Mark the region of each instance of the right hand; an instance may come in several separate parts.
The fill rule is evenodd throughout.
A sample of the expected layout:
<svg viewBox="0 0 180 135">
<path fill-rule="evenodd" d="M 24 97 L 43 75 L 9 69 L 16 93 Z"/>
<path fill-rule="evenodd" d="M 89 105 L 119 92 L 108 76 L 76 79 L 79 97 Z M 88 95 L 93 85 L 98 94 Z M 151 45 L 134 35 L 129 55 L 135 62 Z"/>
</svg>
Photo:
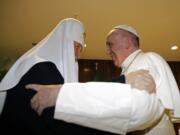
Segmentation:
<svg viewBox="0 0 180 135">
<path fill-rule="evenodd" d="M 140 90 L 145 90 L 149 93 L 155 93 L 156 91 L 156 85 L 154 80 L 152 76 L 150 75 L 148 70 L 136 70 L 138 71 L 131 72 L 126 75 L 126 83 L 130 84 L 132 88 L 136 88 Z"/>
<path fill-rule="evenodd" d="M 31 100 L 31 106 L 40 116 L 45 108 L 55 106 L 57 97 L 61 87 L 63 86 L 61 85 L 45 85 L 33 84 L 29 84 L 24 87 L 27 89 L 29 89 L 37 91 L 37 92 L 33 97 Z"/>
</svg>

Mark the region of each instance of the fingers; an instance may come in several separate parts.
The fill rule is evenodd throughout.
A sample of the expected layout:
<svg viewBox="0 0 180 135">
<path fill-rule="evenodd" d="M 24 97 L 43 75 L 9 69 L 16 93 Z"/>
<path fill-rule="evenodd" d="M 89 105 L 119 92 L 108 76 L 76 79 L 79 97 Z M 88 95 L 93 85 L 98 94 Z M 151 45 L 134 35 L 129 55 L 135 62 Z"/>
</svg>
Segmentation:
<svg viewBox="0 0 180 135">
<path fill-rule="evenodd" d="M 43 104 L 41 104 L 40 100 L 42 99 L 39 99 L 39 95 L 37 93 L 31 100 L 31 105 L 32 109 L 38 113 L 38 115 L 41 115 L 43 111 L 45 108 Z"/>
<path fill-rule="evenodd" d="M 134 73 L 141 74 L 148 74 L 149 72 L 149 70 L 142 69 L 140 70 L 134 71 Z"/>
<path fill-rule="evenodd" d="M 41 87 L 41 85 L 37 84 L 29 84 L 24 86 L 26 87 L 24 88 L 28 89 L 32 89 L 36 91 L 39 91 Z"/>
<path fill-rule="evenodd" d="M 148 70 L 137 70 L 137 71 L 129 73 L 126 77 L 127 83 L 132 84 L 130 85 L 134 88 L 136 88 L 140 90 L 145 90 L 149 93 L 152 93 L 156 91 L 156 85 L 154 80 L 152 76 L 150 75 Z"/>
<path fill-rule="evenodd" d="M 150 93 L 155 93 L 156 91 L 156 85 L 154 80 L 151 75 L 147 75 L 142 78 L 141 76 L 137 77 L 135 83 L 133 87 L 135 87 L 141 90 L 145 90 L 149 92 Z"/>
<path fill-rule="evenodd" d="M 148 70 L 140 70 L 135 73 L 137 74 L 135 74 L 137 78 L 136 79 L 141 81 L 144 82 L 151 83 L 155 83 L 153 78 L 151 74 L 150 75 Z"/>
<path fill-rule="evenodd" d="M 38 106 L 39 106 L 37 100 L 37 94 L 35 94 L 31 100 L 31 107 L 35 110 L 37 110 Z"/>
<path fill-rule="evenodd" d="M 153 78 L 150 74 L 146 74 L 143 81 L 144 81 L 144 82 L 147 86 L 150 85 L 148 86 L 153 86 L 154 85 L 155 87 L 155 82 Z"/>
<path fill-rule="evenodd" d="M 44 108 L 45 107 L 41 106 L 35 111 L 39 114 L 37 115 L 41 115 L 44 109 Z"/>
<path fill-rule="evenodd" d="M 32 89 L 38 92 L 35 94 L 31 100 L 31 105 L 32 109 L 36 111 L 40 116 L 41 114 L 45 108 L 50 107 L 55 105 L 57 97 L 58 94 L 62 85 L 45 85 L 33 84 L 29 84 L 24 87 L 28 89 Z"/>
</svg>

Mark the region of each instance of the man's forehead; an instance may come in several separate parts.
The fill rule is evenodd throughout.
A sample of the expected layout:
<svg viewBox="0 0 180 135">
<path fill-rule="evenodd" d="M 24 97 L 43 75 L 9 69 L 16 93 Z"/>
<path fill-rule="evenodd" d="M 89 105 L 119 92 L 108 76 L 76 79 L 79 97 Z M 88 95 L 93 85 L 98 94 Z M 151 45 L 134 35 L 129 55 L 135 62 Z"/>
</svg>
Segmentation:
<svg viewBox="0 0 180 135">
<path fill-rule="evenodd" d="M 113 38 L 118 36 L 120 33 L 120 31 L 116 29 L 111 30 L 109 33 L 108 33 L 106 38 L 108 39 L 109 38 L 113 37 Z"/>
</svg>

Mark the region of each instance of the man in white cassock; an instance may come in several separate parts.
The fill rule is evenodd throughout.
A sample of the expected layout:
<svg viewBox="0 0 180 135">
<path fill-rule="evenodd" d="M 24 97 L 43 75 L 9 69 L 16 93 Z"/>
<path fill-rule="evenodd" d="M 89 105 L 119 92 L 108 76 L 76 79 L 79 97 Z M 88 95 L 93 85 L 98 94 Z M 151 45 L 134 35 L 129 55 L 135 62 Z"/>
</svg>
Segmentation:
<svg viewBox="0 0 180 135">
<path fill-rule="evenodd" d="M 112 29 L 107 36 L 106 42 L 107 48 L 107 53 L 112 57 L 115 66 L 122 68 L 122 73 L 124 74 L 141 69 L 145 69 L 148 70 L 155 80 L 156 86 L 156 93 L 152 94 L 149 94 L 145 91 L 140 91 L 137 89 L 131 87 L 127 84 L 103 83 L 68 83 L 61 86 L 28 85 L 27 88 L 37 89 L 38 92 L 32 100 L 32 107 L 36 110 L 40 109 L 41 110 L 47 106 L 56 105 L 54 118 L 77 124 L 110 132 L 120 134 L 131 134 L 162 135 L 175 135 L 175 133 L 171 120 L 172 119 L 180 118 L 180 97 L 179 90 L 170 68 L 164 59 L 154 52 L 144 53 L 139 48 L 139 38 L 140 38 L 135 29 L 130 26 L 124 25 L 120 25 Z M 43 102 L 43 96 L 47 101 L 47 96 L 42 89 L 46 91 L 53 89 L 55 94 L 48 96 L 49 100 L 46 105 Z M 130 132 L 132 131 L 138 131 L 136 132 Z"/>
<path fill-rule="evenodd" d="M 143 53 L 139 48 L 139 36 L 134 28 L 131 27 L 126 25 L 121 25 L 116 27 L 111 31 L 109 32 L 106 43 L 107 45 L 107 53 L 112 56 L 113 61 L 114 59 L 114 64 L 117 66 L 121 66 L 123 75 L 133 71 L 140 69 L 145 69 L 149 70 L 154 79 L 156 83 L 156 97 L 161 105 L 160 105 L 163 109 L 162 117 L 158 121 L 154 123 L 148 128 L 143 131 L 142 130 L 143 134 L 152 135 L 173 135 L 175 134 L 173 126 L 170 118 L 179 118 L 180 116 L 180 96 L 178 87 L 170 68 L 166 62 L 162 57 L 155 53 L 151 52 L 147 53 Z M 166 113 L 171 111 L 171 114 Z M 141 112 L 143 109 L 142 107 Z M 119 62 L 118 60 L 119 57 Z M 145 123 L 144 126 L 146 125 Z M 141 133 L 136 133 L 139 134 Z"/>
<path fill-rule="evenodd" d="M 48 85 L 53 84 L 61 84 L 71 82 L 78 82 L 78 66 L 77 60 L 80 56 L 80 53 L 83 47 L 84 36 L 84 28 L 82 23 L 78 20 L 71 18 L 61 20 L 54 29 L 41 41 L 18 59 L 11 68 L 0 83 L 0 122 L 1 132 L 8 134 L 18 134 L 35 135 L 39 134 L 48 135 L 64 135 L 75 134 L 82 135 L 86 134 L 91 135 L 110 135 L 110 133 L 97 130 L 91 128 L 85 127 L 79 125 L 66 122 L 62 120 L 58 120 L 54 119 L 54 103 L 42 112 L 40 117 L 34 110 L 42 110 L 41 106 L 35 106 L 39 104 L 33 104 L 35 108 L 33 111 L 30 105 L 30 101 L 32 97 L 36 98 L 39 94 L 38 93 L 36 97 L 36 92 L 32 90 L 26 90 L 25 85 L 32 83 Z M 143 90 L 155 90 L 155 84 L 151 76 L 147 72 L 142 70 L 126 75 L 126 80 L 133 84 L 133 86 Z M 113 81 L 124 82 L 125 76 L 123 75 Z M 49 99 L 48 98 L 44 100 L 47 106 L 46 101 L 48 104 Z M 141 78 L 145 79 L 142 84 Z"/>
</svg>

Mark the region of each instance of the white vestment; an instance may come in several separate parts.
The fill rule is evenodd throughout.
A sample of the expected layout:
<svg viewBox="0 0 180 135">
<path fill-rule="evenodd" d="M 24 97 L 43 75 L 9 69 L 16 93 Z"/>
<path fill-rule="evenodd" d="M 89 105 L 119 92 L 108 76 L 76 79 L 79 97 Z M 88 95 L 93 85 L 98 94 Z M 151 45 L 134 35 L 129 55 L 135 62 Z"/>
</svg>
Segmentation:
<svg viewBox="0 0 180 135">
<path fill-rule="evenodd" d="M 155 80 L 156 84 L 156 94 L 159 100 L 162 104 L 165 109 L 170 110 L 174 113 L 172 117 L 176 118 L 180 118 L 180 96 L 178 87 L 174 77 L 171 70 L 169 66 L 163 58 L 157 54 L 152 52 L 147 53 L 143 53 L 140 49 L 129 56 L 127 60 L 125 60 L 122 66 L 124 74 L 125 73 L 126 74 L 133 71 L 140 69 L 148 69 Z M 146 134 L 147 135 L 175 135 L 175 132 L 172 124 L 169 118 L 165 112 L 159 123 L 154 124 L 151 129 L 150 128 Z M 136 57 L 132 63 L 130 61 L 135 57 Z"/>
<path fill-rule="evenodd" d="M 139 50 L 130 55 L 124 62 L 123 65 L 123 71 L 126 75 L 126 73 L 140 69 L 148 69 L 155 80 L 157 88 L 156 89 L 156 94 L 149 94 L 145 91 L 140 91 L 136 89 L 132 89 L 126 84 L 102 83 L 89 83 L 81 84 L 73 83 L 64 85 L 61 90 L 56 104 L 55 114 L 55 118 L 78 124 L 85 126 L 115 133 L 124 134 L 129 131 L 140 130 L 145 129 L 147 135 L 171 135 L 175 134 L 171 123 L 168 117 L 164 112 L 165 109 L 172 110 L 176 118 L 180 117 L 180 96 L 178 88 L 174 78 L 170 69 L 166 62 L 158 55 L 154 53 L 144 53 Z"/>
<path fill-rule="evenodd" d="M 84 28 L 83 24 L 79 21 L 75 19 L 71 18 L 66 18 L 68 19 L 64 19 L 58 23 L 54 29 L 42 40 L 39 43 L 24 54 L 15 62 L 11 68 L 7 73 L 0 83 L 0 114 L 1 114 L 6 96 L 6 91 L 16 86 L 24 74 L 28 72 L 35 64 L 42 62 L 50 62 L 54 63 L 64 79 L 64 82 L 77 82 L 78 80 L 78 64 L 76 60 L 75 61 L 74 45 L 74 41 L 80 43 L 83 47 L 84 43 Z"/>
</svg>

